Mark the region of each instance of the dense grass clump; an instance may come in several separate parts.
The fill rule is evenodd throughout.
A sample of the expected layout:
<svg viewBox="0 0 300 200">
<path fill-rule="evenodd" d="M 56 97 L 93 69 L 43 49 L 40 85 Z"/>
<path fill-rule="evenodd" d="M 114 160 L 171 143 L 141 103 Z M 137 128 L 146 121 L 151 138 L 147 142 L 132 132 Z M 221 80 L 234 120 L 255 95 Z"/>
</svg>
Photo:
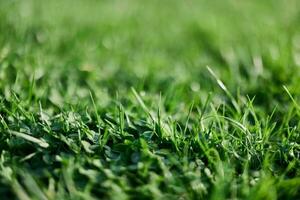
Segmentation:
<svg viewBox="0 0 300 200">
<path fill-rule="evenodd" d="M 283 1 L 279 0 L 260 1 L 174 0 L 77 1 L 65 0 L 42 1 L 34 0 L 0 0 L 0 195 L 2 199 L 213 199 L 300 199 L 300 41 L 300 0 Z"/>
</svg>

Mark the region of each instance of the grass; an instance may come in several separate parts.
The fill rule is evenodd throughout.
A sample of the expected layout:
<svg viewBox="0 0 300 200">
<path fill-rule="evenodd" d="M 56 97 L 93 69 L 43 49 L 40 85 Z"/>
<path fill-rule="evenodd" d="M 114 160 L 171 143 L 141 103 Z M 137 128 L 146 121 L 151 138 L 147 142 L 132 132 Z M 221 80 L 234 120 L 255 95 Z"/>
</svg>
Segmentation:
<svg viewBox="0 0 300 200">
<path fill-rule="evenodd" d="M 300 57 L 300 6 L 297 0 L 284 1 L 278 0 L 258 1 L 176 0 L 74 1 L 0 0 L 0 196 L 5 199 L 221 199 L 300 199 L 300 107 L 299 103 Z"/>
</svg>

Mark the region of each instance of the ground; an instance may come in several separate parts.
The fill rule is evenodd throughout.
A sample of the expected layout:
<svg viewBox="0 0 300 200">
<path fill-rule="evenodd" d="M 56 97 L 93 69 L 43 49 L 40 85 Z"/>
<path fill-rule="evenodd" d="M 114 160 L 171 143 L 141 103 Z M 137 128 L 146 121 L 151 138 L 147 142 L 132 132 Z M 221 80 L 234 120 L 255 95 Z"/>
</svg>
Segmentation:
<svg viewBox="0 0 300 200">
<path fill-rule="evenodd" d="M 265 0 L 240 1 L 234 0 L 122 0 L 82 1 L 60 0 L 45 1 L 31 0 L 0 0 L 0 197 L 6 199 L 214 199 L 300 199 L 300 0 Z"/>
</svg>

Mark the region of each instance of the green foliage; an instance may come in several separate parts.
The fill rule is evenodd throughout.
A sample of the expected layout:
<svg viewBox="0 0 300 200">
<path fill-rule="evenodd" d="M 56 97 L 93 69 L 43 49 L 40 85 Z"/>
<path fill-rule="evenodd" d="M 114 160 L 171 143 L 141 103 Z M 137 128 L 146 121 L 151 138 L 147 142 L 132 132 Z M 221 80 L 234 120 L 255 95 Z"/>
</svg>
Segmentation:
<svg viewBox="0 0 300 200">
<path fill-rule="evenodd" d="M 9 199 L 225 199 L 300 199 L 300 107 L 299 103 L 300 57 L 300 3 L 296 0 L 285 1 L 277 0 L 260 1 L 172 0 L 77 1 L 0 0 L 0 196 Z"/>
</svg>

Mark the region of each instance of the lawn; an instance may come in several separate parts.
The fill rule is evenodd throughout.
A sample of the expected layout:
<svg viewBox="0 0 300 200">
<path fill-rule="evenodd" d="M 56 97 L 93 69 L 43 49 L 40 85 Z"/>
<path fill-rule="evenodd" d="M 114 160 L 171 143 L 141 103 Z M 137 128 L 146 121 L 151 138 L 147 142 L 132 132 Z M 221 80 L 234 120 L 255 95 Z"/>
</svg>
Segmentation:
<svg viewBox="0 0 300 200">
<path fill-rule="evenodd" d="M 282 199 L 289 200 L 300 199 L 300 0 L 251 0 L 246 1 L 230 0 L 59 0 L 44 1 L 34 0 L 0 0 L 0 199 L 40 200 L 49 199 L 73 199 L 210 199 L 214 200 L 229 199 Z"/>
</svg>

